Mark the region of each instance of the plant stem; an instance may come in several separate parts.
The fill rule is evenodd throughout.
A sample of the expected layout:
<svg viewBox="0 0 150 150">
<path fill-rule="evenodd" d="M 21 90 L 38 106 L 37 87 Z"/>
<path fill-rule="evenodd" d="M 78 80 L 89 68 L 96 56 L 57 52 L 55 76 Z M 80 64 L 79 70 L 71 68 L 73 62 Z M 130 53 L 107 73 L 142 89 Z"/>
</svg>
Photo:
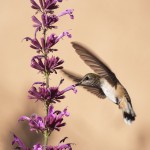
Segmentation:
<svg viewBox="0 0 150 150">
<path fill-rule="evenodd" d="M 46 86 L 48 89 L 49 85 L 49 74 L 46 73 Z"/>
<path fill-rule="evenodd" d="M 46 150 L 47 145 L 48 143 L 48 139 L 50 134 L 47 129 L 44 133 L 44 150 Z M 49 74 L 46 73 L 45 78 L 46 76 L 46 86 L 48 89 L 49 85 Z M 45 102 L 46 115 L 47 117 L 48 113 L 49 103 Z"/>
<path fill-rule="evenodd" d="M 46 149 L 48 142 L 48 138 L 49 136 L 48 133 L 47 129 L 44 133 L 44 150 L 46 150 Z"/>
<path fill-rule="evenodd" d="M 47 145 L 48 143 L 48 139 L 50 134 L 49 134 L 48 130 L 45 130 L 44 135 L 44 150 L 46 150 Z M 45 74 L 46 82 L 46 88 L 50 87 L 49 86 L 49 74 L 47 73 Z M 47 117 L 48 113 L 49 103 L 48 104 L 46 100 L 45 105 L 46 115 Z M 44 38 L 46 41 L 46 31 L 44 27 Z M 47 59 L 47 54 L 45 53 L 46 55 L 45 54 L 45 59 Z M 44 48 L 44 53 L 45 51 L 45 50 Z"/>
</svg>

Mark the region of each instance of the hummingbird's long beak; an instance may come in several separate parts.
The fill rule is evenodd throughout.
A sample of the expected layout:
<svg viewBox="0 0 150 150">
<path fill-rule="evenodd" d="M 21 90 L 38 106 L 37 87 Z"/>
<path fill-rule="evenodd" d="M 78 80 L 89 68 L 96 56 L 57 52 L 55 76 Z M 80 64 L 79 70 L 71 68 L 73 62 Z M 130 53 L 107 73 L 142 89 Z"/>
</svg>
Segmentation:
<svg viewBox="0 0 150 150">
<path fill-rule="evenodd" d="M 74 85 L 77 86 L 81 85 L 82 82 L 79 82 Z"/>
</svg>

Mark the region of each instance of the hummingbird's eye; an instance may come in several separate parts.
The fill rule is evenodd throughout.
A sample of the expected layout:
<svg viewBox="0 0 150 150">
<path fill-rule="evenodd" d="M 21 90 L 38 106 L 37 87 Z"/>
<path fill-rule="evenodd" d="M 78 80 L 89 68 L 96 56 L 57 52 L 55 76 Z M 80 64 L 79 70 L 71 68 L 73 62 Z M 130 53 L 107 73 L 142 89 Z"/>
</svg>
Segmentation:
<svg viewBox="0 0 150 150">
<path fill-rule="evenodd" d="M 85 76 L 85 80 L 89 80 L 89 79 L 88 75 L 86 78 Z"/>
</svg>

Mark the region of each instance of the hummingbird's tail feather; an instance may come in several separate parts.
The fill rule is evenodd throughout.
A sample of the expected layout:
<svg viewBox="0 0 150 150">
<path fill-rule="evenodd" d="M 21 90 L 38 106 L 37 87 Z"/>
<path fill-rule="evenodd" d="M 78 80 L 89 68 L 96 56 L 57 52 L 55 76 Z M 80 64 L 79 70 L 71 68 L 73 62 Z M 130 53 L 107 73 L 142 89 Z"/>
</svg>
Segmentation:
<svg viewBox="0 0 150 150">
<path fill-rule="evenodd" d="M 125 107 L 121 110 L 123 110 L 123 117 L 126 124 L 130 125 L 135 119 L 136 115 L 132 107 L 132 105 L 130 101 L 127 101 Z"/>
</svg>

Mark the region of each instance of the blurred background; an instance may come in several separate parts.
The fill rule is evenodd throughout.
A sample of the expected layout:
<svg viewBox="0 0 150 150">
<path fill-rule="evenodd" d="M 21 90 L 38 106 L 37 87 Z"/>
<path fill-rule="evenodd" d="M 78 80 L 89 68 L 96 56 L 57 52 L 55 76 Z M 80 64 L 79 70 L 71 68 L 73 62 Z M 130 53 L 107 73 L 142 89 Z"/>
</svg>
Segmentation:
<svg viewBox="0 0 150 150">
<path fill-rule="evenodd" d="M 90 48 L 109 65 L 121 82 L 127 89 L 130 95 L 137 117 L 135 122 L 130 126 L 126 125 L 122 118 L 122 114 L 118 107 L 106 99 L 104 100 L 98 98 L 79 87 L 77 95 L 71 91 L 66 94 L 66 98 L 60 103 L 55 108 L 62 109 L 67 106 L 71 116 L 66 119 L 67 125 L 59 132 L 53 132 L 48 143 L 55 146 L 65 136 L 70 137 L 66 142 L 77 143 L 73 147 L 74 150 L 145 150 L 150 150 L 150 97 L 149 93 L 150 75 L 150 0 L 96 0 L 92 1 L 82 0 L 64 0 L 59 9 L 58 13 L 68 8 L 74 8 L 74 21 L 70 20 L 68 16 L 63 17 L 58 24 L 59 28 L 55 33 L 60 33 L 69 28 L 73 36 L 71 40 L 66 38 L 60 41 L 57 47 L 60 50 L 54 55 L 57 55 L 65 60 L 64 68 L 83 75 L 91 71 L 76 54 L 70 44 L 71 41 L 79 41 Z M 36 142 L 41 140 L 36 133 L 30 133 L 26 123 L 18 123 L 17 120 L 22 115 L 30 115 L 33 113 L 44 115 L 44 106 L 39 102 L 35 103 L 27 98 L 27 91 L 35 81 L 43 81 L 43 76 L 39 74 L 34 69 L 30 68 L 30 61 L 32 56 L 36 54 L 34 50 L 29 48 L 29 42 L 21 41 L 24 37 L 29 36 L 33 37 L 34 30 L 32 26 L 31 16 L 35 13 L 30 7 L 30 1 L 24 0 L 6 0 L 1 2 L 0 9 L 0 45 L 1 49 L 0 68 L 1 72 L 0 77 L 0 117 L 1 121 L 0 126 L 0 149 L 5 150 L 9 150 L 13 149 L 11 145 L 12 136 L 10 132 L 14 132 L 29 146 Z M 58 85 L 61 78 L 65 78 L 65 82 L 61 87 L 62 89 L 74 83 L 59 72 L 58 75 L 52 75 L 50 81 L 51 85 Z"/>
</svg>

